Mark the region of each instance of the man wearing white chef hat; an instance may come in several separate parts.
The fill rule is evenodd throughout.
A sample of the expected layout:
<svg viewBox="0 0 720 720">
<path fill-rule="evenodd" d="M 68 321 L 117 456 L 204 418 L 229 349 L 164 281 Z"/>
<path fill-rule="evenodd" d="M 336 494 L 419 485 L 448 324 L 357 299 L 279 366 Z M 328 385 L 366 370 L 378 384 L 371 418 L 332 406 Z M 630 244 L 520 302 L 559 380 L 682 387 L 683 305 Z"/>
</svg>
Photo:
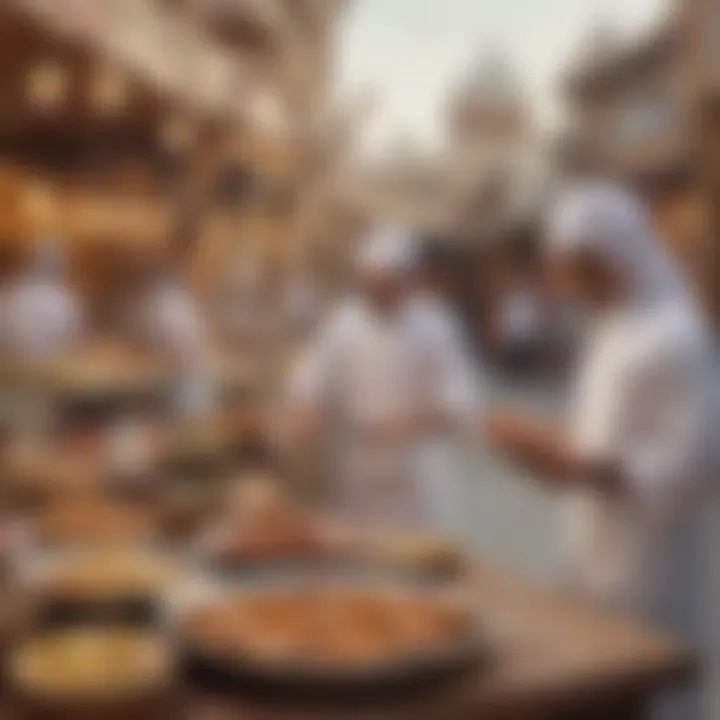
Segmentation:
<svg viewBox="0 0 720 720">
<path fill-rule="evenodd" d="M 361 246 L 355 260 L 359 283 L 358 292 L 346 300 L 326 322 L 318 339 L 296 376 L 295 398 L 306 412 L 301 413 L 302 422 L 315 431 L 319 423 L 334 434 L 339 473 L 338 492 L 340 507 L 352 517 L 378 524 L 431 527 L 437 526 L 436 497 L 426 475 L 430 466 L 422 449 L 439 434 L 449 433 L 465 419 L 466 406 L 454 391 L 437 334 L 421 321 L 413 297 L 414 244 L 411 235 L 400 229 L 384 228 L 374 231 Z"/>
<path fill-rule="evenodd" d="M 707 474 L 717 431 L 713 423 L 711 357 L 708 333 L 678 270 L 663 250 L 641 203 L 622 187 L 588 180 L 564 193 L 550 217 L 547 251 L 555 285 L 586 310 L 589 332 L 576 383 L 572 418 L 565 427 L 552 427 L 543 422 L 507 413 L 489 418 L 487 430 L 491 440 L 564 491 L 568 499 L 565 532 L 569 576 L 576 588 L 595 600 L 664 625 L 691 639 L 698 636 L 698 613 L 700 552 L 697 542 L 698 516 L 691 512 Z"/>
</svg>

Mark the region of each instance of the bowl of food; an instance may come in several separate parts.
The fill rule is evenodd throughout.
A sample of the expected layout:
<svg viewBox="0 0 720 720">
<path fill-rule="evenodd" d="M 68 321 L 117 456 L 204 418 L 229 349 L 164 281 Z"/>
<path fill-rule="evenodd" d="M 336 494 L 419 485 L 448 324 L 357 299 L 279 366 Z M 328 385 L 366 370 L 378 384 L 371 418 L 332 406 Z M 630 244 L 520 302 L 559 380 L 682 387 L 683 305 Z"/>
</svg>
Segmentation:
<svg viewBox="0 0 720 720">
<path fill-rule="evenodd" d="M 19 580 L 22 586 L 37 605 L 36 623 L 43 628 L 74 626 L 93 624 L 112 624 L 126 626 L 157 626 L 163 621 L 163 598 L 171 592 L 182 576 L 180 563 L 157 552 L 102 549 L 80 551 L 65 551 L 41 554 L 23 559 Z"/>
<path fill-rule="evenodd" d="M 210 688 L 296 702 L 370 702 L 435 689 L 473 668 L 487 656 L 487 648 L 472 609 L 456 597 L 444 596 L 426 587 L 378 577 L 323 573 L 313 576 L 280 574 L 243 583 L 199 588 L 176 607 L 176 623 L 184 671 L 191 681 Z"/>
<path fill-rule="evenodd" d="M 99 343 L 79 352 L 55 359 L 35 370 L 34 381 L 52 395 L 66 418 L 74 420 L 95 421 L 132 408 L 147 407 L 160 399 L 166 391 L 167 379 L 159 366 L 124 346 L 112 343 Z"/>
<path fill-rule="evenodd" d="M 162 708 L 169 704 L 173 673 L 171 654 L 161 638 L 153 633 L 103 628 L 77 628 L 44 633 L 22 640 L 10 653 L 5 666 L 6 680 L 13 702 L 22 717 L 64 720 L 99 717 L 105 720 L 117 720 L 161 717 Z"/>
</svg>

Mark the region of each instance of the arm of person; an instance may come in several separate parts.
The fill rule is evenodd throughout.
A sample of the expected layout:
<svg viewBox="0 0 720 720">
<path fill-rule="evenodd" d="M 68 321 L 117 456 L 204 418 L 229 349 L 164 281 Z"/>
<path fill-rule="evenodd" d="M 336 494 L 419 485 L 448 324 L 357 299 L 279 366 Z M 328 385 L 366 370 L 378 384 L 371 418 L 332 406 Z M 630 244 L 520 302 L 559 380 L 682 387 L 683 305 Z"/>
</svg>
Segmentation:
<svg viewBox="0 0 720 720">
<path fill-rule="evenodd" d="M 598 386 L 589 396 L 572 433 L 549 423 L 513 413 L 494 413 L 485 424 L 485 434 L 490 443 L 522 462 L 548 484 L 557 487 L 573 485 L 590 485 L 604 492 L 629 494 L 670 508 L 684 488 L 678 487 L 678 479 L 690 476 L 701 452 L 706 413 L 702 368 L 678 345 L 670 347 L 664 344 L 651 344 L 641 355 L 612 374 L 612 382 L 607 386 Z M 641 440 L 634 436 L 632 442 L 627 441 L 625 421 L 629 416 L 642 421 L 646 427 Z"/>
<path fill-rule="evenodd" d="M 587 482 L 611 483 L 612 471 L 607 467 L 601 469 L 597 464 L 587 463 L 576 449 L 565 431 L 558 426 L 520 413 L 504 412 L 496 412 L 482 420 L 482 429 L 486 442 L 524 465 L 546 484 L 558 487 L 570 485 L 582 478 Z"/>
</svg>

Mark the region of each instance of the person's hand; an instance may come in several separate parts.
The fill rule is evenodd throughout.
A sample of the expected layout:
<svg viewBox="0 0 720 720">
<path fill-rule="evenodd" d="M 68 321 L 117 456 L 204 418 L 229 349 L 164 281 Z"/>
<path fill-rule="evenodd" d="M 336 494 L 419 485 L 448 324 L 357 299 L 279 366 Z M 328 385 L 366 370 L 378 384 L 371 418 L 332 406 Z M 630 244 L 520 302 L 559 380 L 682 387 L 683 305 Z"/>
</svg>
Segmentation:
<svg viewBox="0 0 720 720">
<path fill-rule="evenodd" d="M 499 411 L 490 414 L 479 420 L 479 435 L 489 444 L 500 449 L 511 450 L 530 434 L 530 422 L 525 418 L 511 412 Z"/>
<path fill-rule="evenodd" d="M 536 473 L 558 484 L 566 482 L 569 478 L 576 477 L 581 469 L 575 454 L 562 431 L 540 420 L 510 412 L 496 412 L 487 416 L 481 426 L 481 433 L 486 442 L 500 451 L 522 463 Z"/>
</svg>

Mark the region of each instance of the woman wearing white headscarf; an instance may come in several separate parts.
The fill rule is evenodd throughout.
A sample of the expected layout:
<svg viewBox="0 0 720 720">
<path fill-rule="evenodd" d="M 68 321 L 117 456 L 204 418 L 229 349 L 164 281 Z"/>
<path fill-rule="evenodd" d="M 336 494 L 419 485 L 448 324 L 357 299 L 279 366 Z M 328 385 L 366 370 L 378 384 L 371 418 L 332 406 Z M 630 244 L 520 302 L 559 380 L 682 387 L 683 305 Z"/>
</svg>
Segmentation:
<svg viewBox="0 0 720 720">
<path fill-rule="evenodd" d="M 8 289 L 3 297 L 2 310 L 2 342 L 6 352 L 24 360 L 35 360 L 44 359 L 67 350 L 78 341 L 83 325 L 82 311 L 74 294 L 63 278 L 63 247 L 58 239 L 45 239 L 39 243 L 27 269 Z"/>
<path fill-rule="evenodd" d="M 294 400 L 301 407 L 300 422 L 315 432 L 320 421 L 331 435 L 338 464 L 338 498 L 340 509 L 360 521 L 398 526 L 435 526 L 437 503 L 423 473 L 429 466 L 423 450 L 429 438 L 463 420 L 464 400 L 451 385 L 436 333 L 419 321 L 412 299 L 413 248 L 411 238 L 403 231 L 381 230 L 372 235 L 361 249 L 356 263 L 360 282 L 359 292 L 345 301 L 327 320 L 318 340 L 295 378 Z"/>
<path fill-rule="evenodd" d="M 590 181 L 564 194 L 552 214 L 548 236 L 548 254 L 557 284 L 586 310 L 590 329 L 575 388 L 574 411 L 565 429 L 549 427 L 546 423 L 507 414 L 490 417 L 487 428 L 490 440 L 568 494 L 565 536 L 569 576 L 577 589 L 595 600 L 687 633 L 683 620 L 698 617 L 688 607 L 699 594 L 688 586 L 687 569 L 697 560 L 688 551 L 693 503 L 700 489 L 712 446 L 710 352 L 707 332 L 681 277 L 659 245 L 642 205 L 621 187 Z"/>
</svg>

